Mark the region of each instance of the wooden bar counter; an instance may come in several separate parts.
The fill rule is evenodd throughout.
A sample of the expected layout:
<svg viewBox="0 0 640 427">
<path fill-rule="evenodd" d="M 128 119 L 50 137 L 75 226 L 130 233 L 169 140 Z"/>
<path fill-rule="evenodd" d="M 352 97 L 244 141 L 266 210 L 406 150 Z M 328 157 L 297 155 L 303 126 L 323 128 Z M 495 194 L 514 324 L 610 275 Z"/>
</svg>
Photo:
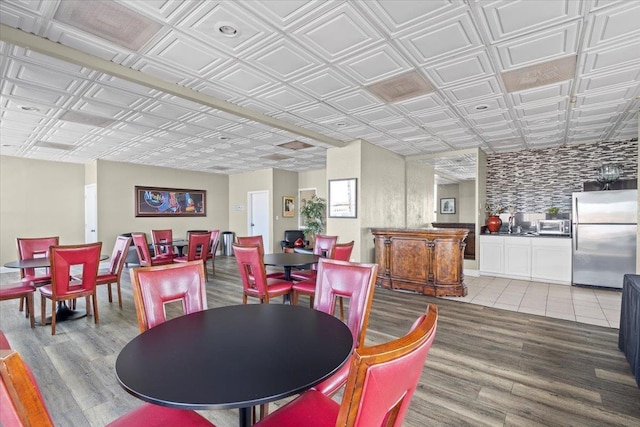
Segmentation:
<svg viewBox="0 0 640 427">
<path fill-rule="evenodd" d="M 463 281 L 463 267 L 465 240 L 469 231 L 465 229 L 429 229 L 425 228 L 407 229 L 372 228 L 371 231 L 374 236 L 375 248 L 375 261 L 379 266 L 376 284 L 385 288 L 409 290 L 432 296 L 467 296 L 467 288 Z"/>
</svg>

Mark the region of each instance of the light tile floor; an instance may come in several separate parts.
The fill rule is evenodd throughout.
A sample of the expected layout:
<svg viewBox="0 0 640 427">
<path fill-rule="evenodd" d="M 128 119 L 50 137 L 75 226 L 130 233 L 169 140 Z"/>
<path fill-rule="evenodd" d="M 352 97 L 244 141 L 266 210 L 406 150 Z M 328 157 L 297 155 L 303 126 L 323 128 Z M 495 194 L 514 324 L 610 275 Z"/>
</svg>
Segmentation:
<svg viewBox="0 0 640 427">
<path fill-rule="evenodd" d="M 621 300 L 621 289 L 604 289 L 579 287 L 493 277 L 489 276 L 471 277 L 467 275 L 465 279 L 469 294 L 465 297 L 445 297 L 448 299 L 508 310 L 562 319 L 619 329 Z"/>
</svg>

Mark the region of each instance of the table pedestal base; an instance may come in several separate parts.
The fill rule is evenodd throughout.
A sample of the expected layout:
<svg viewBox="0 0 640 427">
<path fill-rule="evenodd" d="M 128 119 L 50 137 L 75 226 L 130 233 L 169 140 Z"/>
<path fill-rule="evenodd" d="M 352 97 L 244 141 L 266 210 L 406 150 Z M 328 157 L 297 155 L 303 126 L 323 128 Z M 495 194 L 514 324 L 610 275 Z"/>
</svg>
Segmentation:
<svg viewBox="0 0 640 427">
<path fill-rule="evenodd" d="M 79 319 L 87 316 L 86 310 L 85 312 L 70 309 L 65 302 L 58 302 L 58 307 L 56 311 L 56 323 Z M 48 316 L 45 320 L 45 325 L 51 325 L 51 316 Z"/>
</svg>

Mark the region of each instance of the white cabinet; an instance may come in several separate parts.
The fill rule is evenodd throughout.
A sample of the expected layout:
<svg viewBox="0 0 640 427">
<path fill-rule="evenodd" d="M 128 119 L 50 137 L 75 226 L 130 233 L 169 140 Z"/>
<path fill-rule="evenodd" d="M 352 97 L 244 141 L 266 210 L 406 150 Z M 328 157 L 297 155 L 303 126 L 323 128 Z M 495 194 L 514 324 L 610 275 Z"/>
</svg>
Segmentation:
<svg viewBox="0 0 640 427">
<path fill-rule="evenodd" d="M 481 273 L 494 274 L 502 274 L 504 271 L 504 237 L 498 236 L 480 236 L 480 269 Z"/>
<path fill-rule="evenodd" d="M 571 248 L 571 239 L 565 238 L 538 237 L 508 236 L 484 235 L 480 238 L 480 274 L 526 280 L 533 280 L 570 285 L 572 272 L 571 263 L 572 259 Z"/>
<path fill-rule="evenodd" d="M 528 237 L 506 237 L 504 243 L 504 274 L 510 277 L 515 277 L 527 280 L 531 277 L 531 242 L 532 238 Z"/>
<path fill-rule="evenodd" d="M 572 239 L 548 238 L 537 239 L 533 238 L 531 247 L 532 255 L 532 268 L 531 272 L 532 280 L 567 284 L 571 284 L 572 276 Z"/>
</svg>

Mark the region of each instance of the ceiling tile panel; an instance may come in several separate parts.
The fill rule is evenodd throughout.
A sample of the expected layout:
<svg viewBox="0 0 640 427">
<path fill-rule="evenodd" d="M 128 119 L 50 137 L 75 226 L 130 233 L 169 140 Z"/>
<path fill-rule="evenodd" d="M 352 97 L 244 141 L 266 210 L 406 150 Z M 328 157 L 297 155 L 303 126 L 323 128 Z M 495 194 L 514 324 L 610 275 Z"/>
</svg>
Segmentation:
<svg viewBox="0 0 640 427">
<path fill-rule="evenodd" d="M 456 104 L 462 102 L 467 102 L 476 99 L 492 97 L 497 95 L 502 92 L 498 81 L 495 77 L 492 77 L 464 84 L 459 84 L 452 87 L 444 88 L 443 92 L 452 103 Z"/>
<path fill-rule="evenodd" d="M 583 72 L 586 74 L 603 72 L 608 71 L 612 71 L 611 68 L 620 68 L 632 64 L 636 65 L 640 63 L 640 38 L 626 43 L 620 43 L 605 49 L 594 50 L 586 53 L 585 58 Z"/>
<path fill-rule="evenodd" d="M 234 90 L 249 96 L 272 85 L 271 79 L 252 69 L 243 68 L 239 63 L 236 63 L 215 77 L 220 83 L 225 85 L 229 89 Z"/>
<path fill-rule="evenodd" d="M 595 13 L 590 17 L 587 29 L 587 36 L 586 38 L 587 48 L 597 48 L 604 44 L 616 41 L 620 39 L 636 37 L 640 34 L 640 3 L 636 1 L 627 1 L 620 5 Z"/>
<path fill-rule="evenodd" d="M 334 9 L 307 25 L 293 32 L 299 39 L 326 60 L 332 62 L 347 54 L 352 54 L 366 47 L 370 47 L 380 39 L 380 35 L 375 30 L 363 17 L 356 12 L 350 4 L 346 3 Z"/>
<path fill-rule="evenodd" d="M 640 83 L 640 67 L 636 66 L 616 70 L 612 70 L 607 73 L 586 75 L 581 78 L 578 84 L 578 93 L 584 92 L 592 90 L 596 90 L 610 86 L 630 83 L 635 82 L 636 84 Z"/>
<path fill-rule="evenodd" d="M 570 81 L 559 83 L 512 93 L 511 94 L 511 98 L 516 106 L 528 103 L 543 102 L 547 100 L 551 100 L 554 98 L 565 97 L 569 95 L 570 87 Z"/>
<path fill-rule="evenodd" d="M 296 77 L 319 66 L 319 60 L 306 51 L 299 48 L 293 43 L 283 39 L 279 39 L 251 56 L 248 62 L 259 68 L 266 73 L 269 73 L 280 79 L 285 80 Z"/>
<path fill-rule="evenodd" d="M 444 107 L 444 102 L 441 97 L 434 93 L 435 94 L 430 94 L 408 100 L 398 102 L 394 104 L 395 108 L 405 113 L 405 114 L 412 115 L 416 113 L 441 107 Z"/>
<path fill-rule="evenodd" d="M 447 0 L 439 0 L 421 1 L 417 2 L 414 0 L 382 0 L 378 1 L 361 2 L 358 5 L 369 10 L 373 14 L 380 20 L 389 34 L 394 35 L 401 31 L 414 27 L 428 20 L 436 18 L 450 11 L 459 6 L 459 2 Z"/>
<path fill-rule="evenodd" d="M 408 62 L 395 50 L 391 46 L 383 45 L 373 49 L 368 49 L 365 53 L 340 62 L 339 66 L 355 80 L 364 85 L 368 85 L 377 81 L 411 70 L 412 68 Z"/>
<path fill-rule="evenodd" d="M 504 71 L 522 67 L 536 63 L 548 61 L 571 55 L 576 53 L 579 39 L 578 35 L 580 28 L 580 20 L 545 31 L 537 32 L 531 35 L 521 37 L 496 45 L 495 49 L 500 60 L 501 68 Z"/>
<path fill-rule="evenodd" d="M 600 91 L 588 92 L 577 98 L 576 107 L 579 108 L 586 106 L 593 106 L 600 103 L 604 103 L 628 101 L 632 99 L 638 90 L 638 85 L 631 85 L 633 86 L 621 87 L 615 87 L 605 91 Z"/>
<path fill-rule="evenodd" d="M 349 91 L 352 87 L 352 83 L 343 77 L 337 72 L 331 69 L 327 69 L 322 71 L 321 71 L 292 82 L 291 84 L 297 87 L 301 90 L 317 98 L 322 99 L 335 95 Z"/>
<path fill-rule="evenodd" d="M 382 103 L 375 97 L 364 90 L 357 90 L 357 91 L 349 93 L 336 97 L 327 100 L 327 102 L 340 110 L 344 113 L 353 113 L 357 111 L 376 106 L 378 106 Z"/>
<path fill-rule="evenodd" d="M 195 40 L 181 35 L 175 32 L 170 32 L 151 49 L 149 51 L 146 57 L 150 58 L 170 64 L 176 68 L 202 75 L 209 70 L 214 69 L 229 60 L 227 56 L 218 52 L 208 49 Z"/>
<path fill-rule="evenodd" d="M 31 64 L 16 61 L 12 61 L 7 65 L 10 69 L 8 76 L 50 89 L 62 91 L 67 91 L 72 92 L 79 87 L 82 81 L 79 79 L 61 72 L 54 71 L 50 69 L 44 68 Z"/>
<path fill-rule="evenodd" d="M 580 17 L 580 2 L 573 0 L 538 0 L 534 1 L 522 0 L 515 0 L 511 1 L 497 1 L 490 3 L 479 3 L 487 23 L 493 41 L 498 41 L 551 26 L 555 24 Z"/>
<path fill-rule="evenodd" d="M 488 76 L 493 75 L 493 70 L 488 56 L 485 51 L 478 51 L 466 57 L 457 57 L 456 59 L 426 67 L 425 70 L 437 86 L 446 86 Z"/>
<path fill-rule="evenodd" d="M 468 10 L 464 10 L 460 15 L 452 19 L 424 28 L 417 32 L 400 37 L 399 40 L 402 44 L 414 57 L 419 64 L 422 65 L 448 57 L 452 57 L 464 52 L 481 46 L 482 42 L 470 15 Z"/>
</svg>

